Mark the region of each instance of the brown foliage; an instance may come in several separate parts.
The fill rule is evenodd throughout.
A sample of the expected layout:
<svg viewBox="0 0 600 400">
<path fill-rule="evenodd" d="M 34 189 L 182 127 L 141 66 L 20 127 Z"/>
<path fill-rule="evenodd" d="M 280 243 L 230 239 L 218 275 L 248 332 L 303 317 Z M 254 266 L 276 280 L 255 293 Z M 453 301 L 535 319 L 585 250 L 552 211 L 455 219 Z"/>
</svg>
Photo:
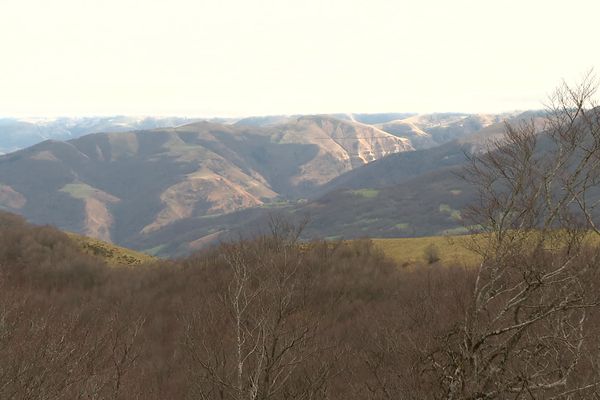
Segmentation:
<svg viewBox="0 0 600 400">
<path fill-rule="evenodd" d="M 531 232 L 545 212 L 518 218 L 498 202 L 481 209 L 479 224 L 492 215 L 489 247 L 480 248 L 484 260 L 479 269 L 468 270 L 446 265 L 424 265 L 409 269 L 394 264 L 368 241 L 300 243 L 298 239 L 301 227 L 274 218 L 269 235 L 227 243 L 183 259 L 123 268 L 108 267 L 102 260 L 85 254 L 61 232 L 48 227 L 34 227 L 9 214 L 0 214 L 0 399 L 400 399 L 581 398 L 594 395 L 598 374 L 598 332 L 600 317 L 596 310 L 595 288 L 600 282 L 596 266 L 600 260 L 600 250 L 585 244 L 580 224 L 558 232 L 551 223 L 532 237 Z M 530 181 L 523 177 L 523 194 L 516 193 L 510 204 L 532 205 Z M 498 229 L 498 215 L 511 223 Z M 561 211 L 559 221 L 572 221 Z M 513 229 L 525 221 L 528 229 Z"/>
<path fill-rule="evenodd" d="M 1 227 L 0 358 L 0 399 L 136 399 L 194 398 L 217 399 L 278 399 L 383 398 L 385 393 L 426 393 L 429 384 L 420 373 L 426 354 L 435 347 L 436 335 L 452 324 L 459 310 L 463 309 L 470 274 L 458 269 L 425 267 L 411 272 L 396 266 L 366 240 L 349 243 L 299 243 L 293 229 L 280 221 L 267 236 L 223 245 L 177 262 L 164 262 L 132 268 L 109 268 L 100 260 L 81 253 L 63 234 L 49 227 L 33 227 L 12 216 L 3 214 Z"/>
</svg>

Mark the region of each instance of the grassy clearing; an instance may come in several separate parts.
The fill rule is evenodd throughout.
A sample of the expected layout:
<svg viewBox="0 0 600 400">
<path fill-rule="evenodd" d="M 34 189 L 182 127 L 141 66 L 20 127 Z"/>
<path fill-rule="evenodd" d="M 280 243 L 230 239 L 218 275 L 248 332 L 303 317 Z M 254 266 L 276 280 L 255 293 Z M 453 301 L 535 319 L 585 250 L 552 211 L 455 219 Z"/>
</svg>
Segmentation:
<svg viewBox="0 0 600 400">
<path fill-rule="evenodd" d="M 78 199 L 86 199 L 92 196 L 93 193 L 97 190 L 88 185 L 84 184 L 68 184 L 59 190 L 62 192 L 68 193 L 71 197 Z"/>
<path fill-rule="evenodd" d="M 428 246 L 434 245 L 437 249 L 441 263 L 446 264 L 473 265 L 479 261 L 479 256 L 466 248 L 468 241 L 472 240 L 472 236 L 438 236 L 411 238 L 372 239 L 375 245 L 386 253 L 385 254 L 402 264 L 426 263 L 426 259 L 425 252 Z"/>
<path fill-rule="evenodd" d="M 473 241 L 483 240 L 484 235 L 462 235 L 452 236 L 449 229 L 446 236 L 437 236 L 409 238 L 372 239 L 375 245 L 386 253 L 385 254 L 403 265 L 427 262 L 426 249 L 433 244 L 437 250 L 441 263 L 448 265 L 456 264 L 469 266 L 477 264 L 481 260 L 480 256 L 467 248 L 468 244 L 473 244 Z M 585 239 L 585 243 L 595 246 L 600 245 L 600 237 L 591 232 Z M 550 245 L 554 247 L 561 244 L 560 233 L 553 239 L 549 237 Z M 453 233 L 458 234 L 463 233 L 468 230 L 465 228 L 455 229 Z"/>
<path fill-rule="evenodd" d="M 146 254 L 152 256 L 157 256 L 163 249 L 167 247 L 167 245 L 166 244 L 162 244 L 151 248 L 142 250 L 142 254 Z"/>
<path fill-rule="evenodd" d="M 402 231 L 408 231 L 410 228 L 410 224 L 408 223 L 399 223 L 395 225 L 395 228 Z"/>
<path fill-rule="evenodd" d="M 446 204 L 441 203 L 439 207 L 439 212 L 450 216 L 450 218 L 456 221 L 460 221 L 462 219 L 461 214 L 459 210 L 453 209 L 447 204 Z"/>
<path fill-rule="evenodd" d="M 443 203 L 439 205 L 439 212 L 442 213 L 448 213 L 448 214 L 452 212 L 454 210 L 447 204 L 443 204 Z"/>
<path fill-rule="evenodd" d="M 379 195 L 379 191 L 380 190 L 364 188 L 366 189 L 351 190 L 350 193 L 354 195 L 369 199 L 375 198 Z"/>
<path fill-rule="evenodd" d="M 104 259 L 109 265 L 118 266 L 128 266 L 141 264 L 155 261 L 157 259 L 149 255 L 137 252 L 133 250 L 117 246 L 95 239 L 68 232 L 68 236 L 83 249 L 84 252 Z"/>
<path fill-rule="evenodd" d="M 288 200 L 272 200 L 274 201 L 269 201 L 264 203 L 259 207 L 263 208 L 278 208 L 288 206 L 291 204 Z"/>
</svg>

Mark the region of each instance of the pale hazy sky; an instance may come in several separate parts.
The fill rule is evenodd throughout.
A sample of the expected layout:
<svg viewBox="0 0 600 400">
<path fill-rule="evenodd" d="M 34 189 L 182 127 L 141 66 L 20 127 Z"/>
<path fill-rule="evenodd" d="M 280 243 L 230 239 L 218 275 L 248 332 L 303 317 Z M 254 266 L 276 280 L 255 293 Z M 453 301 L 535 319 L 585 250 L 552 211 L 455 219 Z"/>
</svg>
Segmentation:
<svg viewBox="0 0 600 400">
<path fill-rule="evenodd" d="M 600 73 L 600 0 L 541 1 L 517 0 L 492 1 L 308 0 L 217 0 L 0 0 L 0 115 L 35 116 L 128 114 L 145 115 L 229 116 L 290 113 L 442 111 L 492 112 L 541 107 L 542 100 L 563 79 L 576 80 L 592 67 Z"/>
</svg>

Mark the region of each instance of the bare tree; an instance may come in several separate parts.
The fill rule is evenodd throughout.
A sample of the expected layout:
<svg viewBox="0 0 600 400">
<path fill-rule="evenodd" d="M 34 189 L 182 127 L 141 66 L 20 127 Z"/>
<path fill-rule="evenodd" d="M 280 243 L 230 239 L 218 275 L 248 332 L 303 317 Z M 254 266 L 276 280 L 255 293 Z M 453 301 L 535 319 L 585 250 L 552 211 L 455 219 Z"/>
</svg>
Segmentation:
<svg viewBox="0 0 600 400">
<path fill-rule="evenodd" d="M 473 286 L 471 304 L 462 323 L 446 336 L 442 346 L 430 359 L 439 379 L 442 397 L 450 399 L 489 399 L 493 398 L 562 399 L 589 397 L 598 390 L 598 375 L 584 373 L 591 338 L 588 321 L 598 307 L 598 296 L 588 283 L 596 268 L 586 260 L 590 255 L 590 234 L 599 235 L 597 206 L 600 202 L 600 109 L 593 100 L 598 85 L 590 73 L 576 87 L 563 83 L 550 98 L 546 125 L 541 134 L 532 120 L 515 126 L 507 124 L 505 138 L 491 144 L 487 152 L 473 156 L 465 175 L 478 189 L 478 202 L 465 214 L 480 231 L 473 248 L 483 257 Z"/>
<path fill-rule="evenodd" d="M 98 349 L 89 331 L 80 327 L 81 315 L 77 312 L 63 314 L 52 308 L 35 308 L 25 300 L 15 297 L 8 303 L 1 304 L 4 310 L 0 326 L 0 399 L 55 399 L 76 398 L 77 387 L 88 378 L 84 366 L 93 361 Z"/>
<path fill-rule="evenodd" d="M 108 359 L 109 359 L 107 368 L 111 383 L 108 398 L 115 400 L 121 398 L 123 391 L 123 382 L 125 377 L 134 367 L 139 355 L 139 338 L 146 319 L 144 316 L 132 316 L 126 311 L 120 312 L 116 311 L 108 319 L 107 323 L 109 328 L 107 334 Z"/>
<path fill-rule="evenodd" d="M 223 284 L 214 289 L 219 294 L 206 302 L 187 322 L 185 344 L 192 358 L 197 382 L 196 395 L 203 399 L 233 399 L 237 400 L 274 399 L 315 399 L 326 390 L 327 379 L 331 371 L 331 364 L 318 362 L 318 357 L 324 348 L 318 337 L 318 320 L 316 315 L 310 315 L 307 306 L 311 288 L 310 275 L 303 268 L 301 247 L 297 245 L 298 231 L 279 220 L 273 220 L 271 226 L 273 233 L 253 241 L 244 241 L 226 246 L 221 256 L 221 266 L 225 268 Z"/>
</svg>

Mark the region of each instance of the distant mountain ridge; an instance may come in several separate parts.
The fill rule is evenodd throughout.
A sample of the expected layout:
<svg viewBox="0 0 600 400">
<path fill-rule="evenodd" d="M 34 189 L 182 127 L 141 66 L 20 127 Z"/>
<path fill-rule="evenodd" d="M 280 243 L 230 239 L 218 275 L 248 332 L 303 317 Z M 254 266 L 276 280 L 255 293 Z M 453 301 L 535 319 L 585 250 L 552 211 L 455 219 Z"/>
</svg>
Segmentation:
<svg viewBox="0 0 600 400">
<path fill-rule="evenodd" d="M 434 147 L 478 132 L 485 128 L 501 122 L 504 120 L 513 118 L 520 114 L 518 111 L 513 113 L 493 114 L 436 113 L 432 114 L 420 114 L 409 116 L 405 118 L 377 124 L 380 129 L 398 136 L 408 138 L 416 149 L 424 149 Z"/>
<path fill-rule="evenodd" d="M 193 122 L 199 120 L 181 117 L 141 117 L 111 116 L 113 117 L 47 118 L 0 118 L 0 154 L 7 153 L 31 146 L 45 140 L 51 139 L 56 140 L 68 140 L 92 133 L 103 132 L 121 132 L 142 129 L 150 129 L 162 127 L 173 127 Z"/>
<path fill-rule="evenodd" d="M 321 237 L 358 237 L 365 236 L 398 237 L 436 234 L 461 228 L 460 211 L 472 194 L 456 176 L 469 152 L 478 151 L 487 139 L 502 134 L 504 118 L 519 119 L 511 114 L 491 115 L 449 113 L 420 115 L 396 114 L 351 114 L 254 117 L 222 123 L 199 121 L 175 127 L 96 133 L 65 141 L 49 140 L 0 157 L 0 208 L 23 215 L 33 223 L 55 225 L 60 228 L 159 255 L 183 254 L 231 236 L 256 231 L 271 212 L 282 213 L 291 218 L 312 216 L 305 235 Z"/>
<path fill-rule="evenodd" d="M 392 153 L 414 150 L 407 139 L 397 137 L 370 126 L 323 116 L 303 116 L 273 127 L 252 127 L 199 122 L 178 127 L 118 133 L 98 133 L 65 142 L 49 141 L 0 157 L 0 207 L 20 213 L 35 223 L 46 223 L 108 241 L 123 242 L 134 236 L 151 234 L 177 221 L 193 217 L 206 218 L 248 208 L 259 207 L 284 199 L 304 197 L 319 186 L 347 171 Z"/>
<path fill-rule="evenodd" d="M 241 118 L 220 118 L 154 117 L 150 116 L 140 117 L 124 116 L 36 118 L 22 118 L 0 117 L 0 154 L 4 154 L 34 145 L 45 140 L 68 140 L 94 133 L 124 132 L 138 130 L 174 127 L 201 121 L 252 127 L 264 127 L 280 125 L 301 117 L 304 115 L 273 115 Z M 370 125 L 389 133 L 411 140 L 411 144 L 418 149 L 437 145 L 476 131 L 495 122 L 511 116 L 513 114 L 479 114 L 445 113 L 424 114 L 408 113 L 342 113 L 319 116 L 328 117 Z"/>
</svg>

